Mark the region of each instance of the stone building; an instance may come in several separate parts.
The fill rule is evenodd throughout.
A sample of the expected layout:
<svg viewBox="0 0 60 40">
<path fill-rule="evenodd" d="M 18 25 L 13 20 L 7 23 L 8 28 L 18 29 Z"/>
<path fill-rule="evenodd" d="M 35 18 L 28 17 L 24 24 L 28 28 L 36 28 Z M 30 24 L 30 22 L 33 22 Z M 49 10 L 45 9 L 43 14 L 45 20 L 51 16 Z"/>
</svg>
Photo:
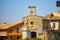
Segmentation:
<svg viewBox="0 0 60 40">
<path fill-rule="evenodd" d="M 31 34 L 31 38 L 39 38 L 39 34 L 38 36 L 39 32 L 38 34 L 39 30 L 37 29 L 42 28 L 42 16 L 37 16 L 36 13 L 36 7 L 34 6 L 29 6 L 28 9 L 28 16 L 26 17 L 23 17 L 22 20 L 24 22 L 26 22 L 26 18 L 27 18 L 28 23 L 27 21 L 28 26 L 30 29 Z M 24 27 L 25 27 L 25 26 L 24 25 Z"/>
<path fill-rule="evenodd" d="M 11 23 L 7 24 L 0 24 L 0 39 L 3 40 L 7 39 L 8 40 L 18 40 L 20 38 L 24 39 L 29 38 L 40 38 L 44 40 L 60 40 L 60 30 L 59 32 L 60 28 L 60 12 L 58 11 L 59 12 L 54 12 L 50 13 L 43 17 L 44 16 L 39 16 L 35 14 L 37 14 L 36 11 L 36 7 L 34 6 L 29 6 L 28 9 L 28 15 L 26 17 L 22 17 L 22 22 Z"/>
<path fill-rule="evenodd" d="M 47 15 L 43 18 L 43 26 L 44 32 L 47 32 L 47 36 L 48 40 L 60 40 L 60 12 L 58 10 L 57 12 L 53 12 Z"/>
</svg>

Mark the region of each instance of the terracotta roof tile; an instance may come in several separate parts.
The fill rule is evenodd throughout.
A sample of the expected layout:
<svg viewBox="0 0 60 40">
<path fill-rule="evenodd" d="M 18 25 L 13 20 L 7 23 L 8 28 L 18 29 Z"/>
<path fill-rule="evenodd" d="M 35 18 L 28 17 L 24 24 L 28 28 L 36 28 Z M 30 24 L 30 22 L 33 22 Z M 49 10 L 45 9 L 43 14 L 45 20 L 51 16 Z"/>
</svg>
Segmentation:
<svg viewBox="0 0 60 40">
<path fill-rule="evenodd" d="M 6 29 L 13 26 L 18 24 L 23 22 L 13 22 L 15 23 L 4 24 L 0 24 L 0 29 Z"/>
</svg>

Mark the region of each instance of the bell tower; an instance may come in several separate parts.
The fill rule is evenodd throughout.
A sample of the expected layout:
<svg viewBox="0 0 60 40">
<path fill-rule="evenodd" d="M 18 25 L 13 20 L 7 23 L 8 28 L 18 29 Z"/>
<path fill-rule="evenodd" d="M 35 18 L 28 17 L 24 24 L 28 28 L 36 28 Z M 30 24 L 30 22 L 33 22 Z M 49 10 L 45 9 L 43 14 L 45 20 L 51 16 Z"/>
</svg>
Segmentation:
<svg viewBox="0 0 60 40">
<path fill-rule="evenodd" d="M 28 9 L 28 15 L 36 15 L 36 6 L 29 6 Z"/>
</svg>

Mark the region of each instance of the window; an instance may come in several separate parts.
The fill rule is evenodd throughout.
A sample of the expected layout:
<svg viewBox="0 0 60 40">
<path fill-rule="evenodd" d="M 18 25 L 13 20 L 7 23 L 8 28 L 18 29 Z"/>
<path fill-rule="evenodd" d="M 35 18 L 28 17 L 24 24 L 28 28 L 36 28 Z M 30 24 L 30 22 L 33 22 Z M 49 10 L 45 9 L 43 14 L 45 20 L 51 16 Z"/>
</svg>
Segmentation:
<svg viewBox="0 0 60 40">
<path fill-rule="evenodd" d="M 32 26 L 34 22 L 30 22 L 30 23 Z"/>
<path fill-rule="evenodd" d="M 12 29 L 9 29 L 9 32 L 12 33 Z"/>
<path fill-rule="evenodd" d="M 20 26 L 16 27 L 16 32 L 20 32 L 20 27 L 18 27 Z"/>
<path fill-rule="evenodd" d="M 55 23 L 53 23 L 53 30 L 55 27 Z"/>
</svg>

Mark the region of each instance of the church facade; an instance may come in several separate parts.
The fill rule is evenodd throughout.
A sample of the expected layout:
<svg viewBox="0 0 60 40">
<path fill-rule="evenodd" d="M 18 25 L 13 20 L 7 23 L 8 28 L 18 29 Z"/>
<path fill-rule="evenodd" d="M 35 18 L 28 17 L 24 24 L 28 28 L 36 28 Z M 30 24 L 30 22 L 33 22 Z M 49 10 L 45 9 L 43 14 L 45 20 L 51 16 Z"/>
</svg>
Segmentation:
<svg viewBox="0 0 60 40">
<path fill-rule="evenodd" d="M 40 16 L 36 15 L 36 7 L 34 6 L 29 6 L 28 9 L 28 16 L 24 17 L 22 17 L 22 22 L 19 22 L 7 24 L 0 24 L 0 35 L 1 39 L 0 37 L 1 40 L 5 39 L 4 40 L 6 39 L 11 40 L 18 40 L 20 38 L 24 39 L 29 38 L 40 38 L 44 40 L 60 40 L 60 30 L 59 32 L 60 28 L 60 12 L 58 11 L 59 12 L 54 12 L 50 13 L 43 17 L 44 16 Z M 4 39 L 2 39 L 2 38 L 3 38 Z"/>
</svg>

